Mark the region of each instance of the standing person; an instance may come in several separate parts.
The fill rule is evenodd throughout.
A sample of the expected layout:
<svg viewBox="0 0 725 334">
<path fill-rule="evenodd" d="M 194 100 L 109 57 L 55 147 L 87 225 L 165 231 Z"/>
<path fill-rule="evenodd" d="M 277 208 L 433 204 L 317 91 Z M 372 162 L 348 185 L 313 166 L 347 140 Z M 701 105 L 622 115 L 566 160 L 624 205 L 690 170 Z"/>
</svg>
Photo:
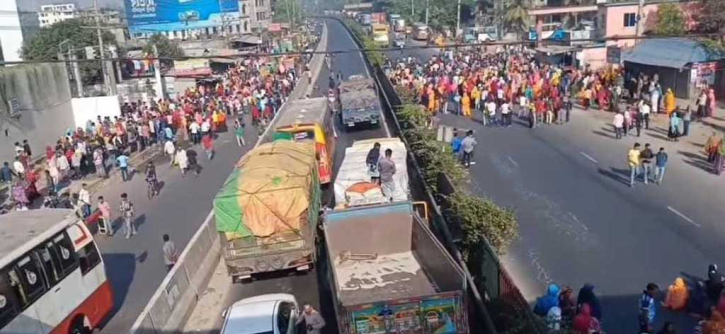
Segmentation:
<svg viewBox="0 0 725 334">
<path fill-rule="evenodd" d="M 304 320 L 306 328 L 306 334 L 321 334 L 321 329 L 325 327 L 326 323 L 322 316 L 307 302 L 303 302 L 303 311 L 300 317 L 296 320 L 295 326 L 301 324 Z"/>
<path fill-rule="evenodd" d="M 602 312 L 599 299 L 594 292 L 594 287 L 592 284 L 586 283 L 580 290 L 577 297 L 577 307 L 579 312 L 581 312 L 586 304 L 588 306 L 591 308 L 591 315 L 597 319 L 601 321 L 602 319 Z"/>
<path fill-rule="evenodd" d="M 394 198 L 394 193 L 396 188 L 393 176 L 396 172 L 396 167 L 394 162 L 391 158 L 392 154 L 392 149 L 385 149 L 385 157 L 378 159 L 378 168 L 380 175 L 380 180 L 383 193 L 392 202 Z"/>
<path fill-rule="evenodd" d="M 16 175 L 14 171 L 9 167 L 9 163 L 6 161 L 7 162 L 3 162 L 3 167 L 0 168 L 0 181 L 1 181 L 5 183 L 12 183 L 13 179 L 13 175 L 14 177 Z"/>
<path fill-rule="evenodd" d="M 170 239 L 169 234 L 164 234 L 162 237 L 163 243 L 162 250 L 165 264 L 167 268 L 167 272 L 171 270 L 177 261 L 179 255 L 174 243 Z"/>
<path fill-rule="evenodd" d="M 208 160 L 212 160 L 214 153 L 214 144 L 213 135 L 209 134 L 202 139 L 202 145 L 206 154 Z"/>
<path fill-rule="evenodd" d="M 166 140 L 166 141 L 164 145 L 164 152 L 169 158 L 170 167 L 171 166 L 173 166 L 174 162 L 175 153 L 176 149 L 174 143 L 170 140 Z"/>
<path fill-rule="evenodd" d="M 658 185 L 662 183 L 666 169 L 666 165 L 668 161 L 668 155 L 665 151 L 664 147 L 661 147 L 655 157 L 656 162 L 655 163 L 655 181 Z"/>
<path fill-rule="evenodd" d="M 501 109 L 502 126 L 508 127 L 511 126 L 511 114 L 510 105 L 507 99 L 504 99 L 502 105 L 501 103 L 500 111 Z"/>
<path fill-rule="evenodd" d="M 128 163 L 129 159 L 125 152 L 121 150 L 118 157 L 116 157 L 116 161 L 120 169 L 123 182 L 125 182 L 129 180 L 128 167 Z"/>
<path fill-rule="evenodd" d="M 246 145 L 244 137 L 245 133 L 245 126 L 243 122 L 238 119 L 234 121 L 235 136 L 239 147 L 244 146 Z"/>
<path fill-rule="evenodd" d="M 451 146 L 452 152 L 456 161 L 462 161 L 461 146 L 462 141 L 463 139 L 454 127 L 453 138 L 451 141 Z"/>
<path fill-rule="evenodd" d="M 200 130 L 200 126 L 194 119 L 190 125 L 189 124 L 189 129 L 192 143 L 194 144 L 198 144 L 200 143 L 199 134 Z"/>
<path fill-rule="evenodd" d="M 703 89 L 700 94 L 697 100 L 697 110 L 698 116 L 700 119 L 705 118 L 707 111 L 706 113 L 707 103 L 707 94 L 705 89 Z"/>
<path fill-rule="evenodd" d="M 496 112 L 496 103 L 492 100 L 494 99 L 490 99 L 488 103 L 486 105 L 486 118 L 488 121 L 488 125 L 491 126 L 495 126 L 496 124 L 495 118 Z"/>
<path fill-rule="evenodd" d="M 24 152 L 29 158 L 32 157 L 32 153 L 31 148 L 29 144 L 27 139 L 23 140 L 23 150 Z"/>
<path fill-rule="evenodd" d="M 651 109 L 649 105 L 643 100 L 640 100 L 639 109 L 639 111 L 642 115 L 644 121 L 645 129 L 649 129 L 649 121 Z"/>
<path fill-rule="evenodd" d="M 646 142 L 644 150 L 643 149 L 640 153 L 641 164 L 643 175 L 643 181 L 645 185 L 648 184 L 649 176 L 651 175 L 652 163 L 652 159 L 654 158 L 654 154 L 650 148 L 650 144 Z"/>
<path fill-rule="evenodd" d="M 105 168 L 103 152 L 101 148 L 97 147 L 93 152 L 93 159 L 97 177 L 100 178 L 105 178 L 107 177 L 107 173 Z"/>
<path fill-rule="evenodd" d="M 708 156 L 708 162 L 712 163 L 713 162 L 714 162 L 718 147 L 721 141 L 721 139 L 717 132 L 713 131 L 711 136 L 709 137 L 708 138 L 704 146 L 704 149 Z"/>
<path fill-rule="evenodd" d="M 601 329 L 600 323 L 598 319 L 590 314 L 592 313 L 591 308 L 588 304 L 584 304 L 577 315 L 574 319 L 572 326 L 572 330 L 577 334 L 583 334 L 598 333 Z"/>
<path fill-rule="evenodd" d="M 113 229 L 111 217 L 111 207 L 108 202 L 104 200 L 103 196 L 99 196 L 97 206 L 101 214 L 102 224 L 104 224 L 107 232 L 105 233 L 109 236 L 113 236 Z"/>
<path fill-rule="evenodd" d="M 119 206 L 119 211 L 122 215 L 124 224 L 123 223 L 125 239 L 129 239 L 133 235 L 137 234 L 136 228 L 134 224 L 135 211 L 132 203 L 128 199 L 128 195 L 125 193 L 121 193 L 121 202 Z"/>
<path fill-rule="evenodd" d="M 615 138 L 617 139 L 621 139 L 622 137 L 622 133 L 625 120 L 623 115 L 620 111 L 614 115 L 613 124 L 612 122 L 615 132 Z"/>
<path fill-rule="evenodd" d="M 683 115 L 682 121 L 683 123 L 683 129 L 682 136 L 688 136 L 689 132 L 690 125 L 692 118 L 692 113 L 689 106 L 688 106 L 685 111 Z"/>
<path fill-rule="evenodd" d="M 81 207 L 82 215 L 83 213 L 83 218 L 85 218 L 91 215 L 91 197 L 89 192 L 87 189 L 87 184 L 83 183 L 81 188 L 78 194 Z"/>
<path fill-rule="evenodd" d="M 197 175 L 198 176 L 200 172 L 200 166 L 198 165 L 197 156 L 197 152 L 192 148 L 188 148 L 186 151 L 187 160 L 188 164 L 188 169 L 193 170 L 196 176 Z"/>
<path fill-rule="evenodd" d="M 639 307 L 639 319 L 640 333 L 653 333 L 654 330 L 652 326 L 654 322 L 656 313 L 656 309 L 655 296 L 660 288 L 654 283 L 648 283 L 640 298 Z"/>
<path fill-rule="evenodd" d="M 178 165 L 182 173 L 182 177 L 184 177 L 186 172 L 188 168 L 188 158 L 186 152 L 187 151 L 183 149 L 179 149 L 176 154 L 175 159 L 176 164 Z"/>
<path fill-rule="evenodd" d="M 378 163 L 380 156 L 380 144 L 376 142 L 368 153 L 366 157 L 366 165 L 368 174 L 371 179 L 371 183 L 380 185 L 380 174 L 378 168 Z"/>
<path fill-rule="evenodd" d="M 26 170 L 25 167 L 22 162 L 21 162 L 19 157 L 15 157 L 15 159 L 13 163 L 13 168 L 15 171 L 16 175 L 17 175 L 20 177 L 24 176 Z"/>
<path fill-rule="evenodd" d="M 640 162 L 640 143 L 635 143 L 632 149 L 629 150 L 628 155 L 628 161 L 630 172 L 630 187 L 633 187 L 635 178 L 638 173 Z"/>
<path fill-rule="evenodd" d="M 670 141 L 676 141 L 679 139 L 677 139 L 680 135 L 679 128 L 680 130 L 680 119 L 677 112 L 673 112 L 670 116 L 670 121 L 669 126 L 668 137 Z"/>
<path fill-rule="evenodd" d="M 721 174 L 723 168 L 723 164 L 725 164 L 725 138 L 722 138 L 719 143 L 717 147 L 714 162 L 714 170 L 717 175 Z"/>
<path fill-rule="evenodd" d="M 473 130 L 469 130 L 466 135 L 466 137 L 462 140 L 461 144 L 461 148 L 463 156 L 462 160 L 465 167 L 469 168 L 471 164 L 475 164 L 475 162 L 472 162 L 472 156 L 474 149 L 477 144 L 477 142 L 473 135 Z"/>
</svg>

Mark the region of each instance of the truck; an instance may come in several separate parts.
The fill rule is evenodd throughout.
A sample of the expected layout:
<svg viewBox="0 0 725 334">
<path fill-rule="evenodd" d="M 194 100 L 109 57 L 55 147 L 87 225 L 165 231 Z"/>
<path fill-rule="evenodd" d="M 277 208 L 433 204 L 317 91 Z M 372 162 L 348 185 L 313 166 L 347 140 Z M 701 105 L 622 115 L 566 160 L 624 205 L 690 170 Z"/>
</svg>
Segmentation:
<svg viewBox="0 0 725 334">
<path fill-rule="evenodd" d="M 387 22 L 386 13 L 382 12 L 371 13 L 372 24 L 387 24 Z"/>
<path fill-rule="evenodd" d="M 375 45 L 382 47 L 388 47 L 390 43 L 390 37 L 389 28 L 387 24 L 373 23 L 372 26 L 372 35 Z"/>
<path fill-rule="evenodd" d="M 345 208 L 384 203 L 391 201 L 396 202 L 402 202 L 410 200 L 409 182 L 407 170 L 407 150 L 404 143 L 398 138 L 377 138 L 355 141 L 351 146 L 346 148 L 343 160 L 338 170 L 334 183 L 335 208 Z M 366 163 L 367 155 L 377 142 L 380 146 L 380 156 L 382 157 L 387 149 L 392 150 L 392 159 L 396 167 L 396 172 L 393 177 L 395 185 L 393 194 L 384 195 L 380 186 L 372 182 Z"/>
<path fill-rule="evenodd" d="M 214 215 L 217 230 L 220 234 L 221 246 L 228 274 L 235 281 L 242 281 L 259 273 L 285 270 L 308 271 L 315 262 L 317 253 L 316 240 L 320 207 L 320 188 L 314 143 L 277 140 L 260 146 L 248 152 L 241 158 L 213 201 Z"/>
<path fill-rule="evenodd" d="M 346 131 L 359 127 L 363 125 L 380 126 L 381 114 L 382 109 L 374 80 L 360 75 L 351 75 L 348 80 L 341 83 L 338 87 L 339 118 L 341 123 Z"/>
<path fill-rule="evenodd" d="M 412 202 L 408 201 L 330 211 L 326 213 L 322 224 L 326 250 L 326 269 L 338 325 L 338 334 L 403 333 L 438 333 L 457 334 L 469 333 L 466 299 L 467 284 L 464 273 L 428 228 L 425 221 Z"/>
</svg>

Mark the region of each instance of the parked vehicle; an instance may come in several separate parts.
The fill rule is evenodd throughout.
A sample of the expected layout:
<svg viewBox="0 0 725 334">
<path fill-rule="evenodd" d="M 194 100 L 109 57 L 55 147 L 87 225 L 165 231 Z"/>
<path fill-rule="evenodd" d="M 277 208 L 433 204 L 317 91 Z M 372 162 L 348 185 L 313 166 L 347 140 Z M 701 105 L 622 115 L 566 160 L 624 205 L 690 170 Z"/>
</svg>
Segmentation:
<svg viewBox="0 0 725 334">
<path fill-rule="evenodd" d="M 394 203 L 331 211 L 326 214 L 323 226 L 327 257 L 327 273 L 340 334 L 395 333 L 469 333 L 465 292 L 467 285 L 463 270 L 458 266 L 427 227 L 423 217 L 418 214 L 411 202 Z"/>
<path fill-rule="evenodd" d="M 394 45 L 395 47 L 404 48 L 406 44 L 406 37 L 404 33 L 397 33 L 395 34 Z"/>
<path fill-rule="evenodd" d="M 319 179 L 321 184 L 326 184 L 332 181 L 332 166 L 336 143 L 333 126 L 333 118 L 327 98 L 322 97 L 288 101 L 280 112 L 282 114 L 277 124 L 274 135 L 275 140 L 283 139 L 298 142 L 313 142 L 315 145 L 315 150 L 317 155 Z"/>
<path fill-rule="evenodd" d="M 341 112 L 339 113 L 340 121 L 344 128 L 348 131 L 353 128 L 357 128 L 364 125 L 380 126 L 381 116 L 381 106 L 374 80 L 360 75 L 349 76 L 349 80 L 341 83 L 338 88 L 339 101 L 340 105 L 339 109 Z"/>
<path fill-rule="evenodd" d="M 410 198 L 409 183 L 407 169 L 407 150 L 403 142 L 398 138 L 378 138 L 355 141 L 352 146 L 346 148 L 344 157 L 336 176 L 334 184 L 335 208 L 347 208 L 365 205 L 386 203 L 390 200 L 384 196 L 380 186 L 371 182 L 371 176 L 366 164 L 367 155 L 376 143 L 380 144 L 380 153 L 382 157 L 386 149 L 393 151 L 392 158 L 396 166 L 396 172 L 393 177 L 395 185 L 395 191 L 392 197 L 394 202 L 408 201 Z"/>
<path fill-rule="evenodd" d="M 280 293 L 278 294 L 269 294 L 243 299 L 236 302 L 223 312 L 224 320 L 220 334 L 292 334 L 297 333 L 297 327 L 295 323 L 299 315 L 299 309 L 297 301 L 293 295 Z"/>
<path fill-rule="evenodd" d="M 428 26 L 424 24 L 419 22 L 414 24 L 412 29 L 413 31 L 413 38 L 417 40 L 426 41 L 427 41 L 430 35 L 430 32 Z"/>
<path fill-rule="evenodd" d="M 305 271 L 310 269 L 316 258 L 316 235 L 320 204 L 320 189 L 313 143 L 280 140 L 261 145 L 245 154 L 214 199 L 213 204 L 217 230 L 221 237 L 221 245 L 228 273 L 235 281 L 250 278 L 253 274 L 291 269 Z"/>
<path fill-rule="evenodd" d="M 393 21 L 393 30 L 396 32 L 402 33 L 405 32 L 405 27 L 406 29 L 405 23 L 406 23 L 405 19 L 401 18 L 397 18 L 397 19 Z"/>
<path fill-rule="evenodd" d="M 372 30 L 373 40 L 376 45 L 382 47 L 388 47 L 390 43 L 389 33 L 390 34 L 388 25 L 380 23 L 374 23 L 372 26 Z"/>
<path fill-rule="evenodd" d="M 386 13 L 382 12 L 371 13 L 372 23 L 375 24 L 387 24 L 387 18 Z"/>
</svg>

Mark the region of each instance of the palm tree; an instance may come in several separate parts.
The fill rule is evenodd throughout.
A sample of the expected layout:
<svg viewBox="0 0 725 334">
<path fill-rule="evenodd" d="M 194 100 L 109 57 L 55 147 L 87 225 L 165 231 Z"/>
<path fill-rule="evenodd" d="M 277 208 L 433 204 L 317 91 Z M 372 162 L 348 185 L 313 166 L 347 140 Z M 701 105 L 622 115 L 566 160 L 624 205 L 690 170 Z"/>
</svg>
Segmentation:
<svg viewBox="0 0 725 334">
<path fill-rule="evenodd" d="M 505 8 L 504 17 L 504 22 L 508 29 L 514 30 L 518 37 L 527 32 L 529 27 L 529 18 L 528 9 L 530 6 L 530 0 L 509 0 Z M 503 32 L 499 33 L 503 36 Z"/>
</svg>

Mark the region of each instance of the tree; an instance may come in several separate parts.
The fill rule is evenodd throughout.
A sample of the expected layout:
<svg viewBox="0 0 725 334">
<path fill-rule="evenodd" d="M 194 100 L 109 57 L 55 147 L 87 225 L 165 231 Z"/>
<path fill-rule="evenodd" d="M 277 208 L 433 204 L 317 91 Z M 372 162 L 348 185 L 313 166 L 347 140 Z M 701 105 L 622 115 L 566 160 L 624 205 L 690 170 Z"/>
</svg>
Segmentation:
<svg viewBox="0 0 725 334">
<path fill-rule="evenodd" d="M 168 39 L 165 35 L 159 34 L 155 34 L 150 37 L 147 42 L 142 51 L 147 54 L 154 54 L 154 46 L 156 46 L 158 50 L 158 56 L 161 58 L 175 58 L 184 57 L 184 52 L 182 48 L 175 42 Z"/>
<path fill-rule="evenodd" d="M 294 23 L 301 21 L 302 15 L 302 9 L 297 0 L 278 0 L 273 2 L 273 10 L 274 14 L 273 19 L 274 22 L 282 22 L 287 23 L 291 21 Z"/>
<path fill-rule="evenodd" d="M 685 25 L 685 19 L 680 8 L 677 4 L 669 3 L 664 3 L 659 5 L 656 16 L 656 23 L 654 31 L 655 35 L 680 35 L 684 34 L 686 30 Z"/>
<path fill-rule="evenodd" d="M 25 41 L 21 49 L 22 58 L 26 60 L 57 60 L 61 44 L 74 49 L 79 58 L 85 58 L 83 53 L 84 47 L 89 46 L 98 47 L 98 39 L 96 30 L 88 28 L 84 26 L 85 22 L 80 19 L 73 19 L 56 23 L 50 26 L 41 29 L 30 39 Z M 101 66 L 100 62 L 84 62 L 79 65 L 83 82 L 86 84 L 91 84 L 102 81 Z M 102 32 L 102 38 L 105 45 L 117 45 L 114 35 L 109 32 Z M 62 51 L 65 53 L 68 49 L 64 47 Z"/>
<path fill-rule="evenodd" d="M 699 30 L 706 33 L 720 33 L 719 42 L 721 46 L 725 46 L 725 1 L 721 0 L 701 0 L 701 15 L 699 19 Z"/>
<path fill-rule="evenodd" d="M 529 15 L 527 10 L 530 6 L 529 0 L 511 0 L 505 8 L 504 17 L 504 22 L 507 28 L 516 32 L 517 36 L 521 36 L 527 32 L 529 27 Z M 502 35 L 503 35 L 503 32 L 498 32 Z"/>
</svg>

